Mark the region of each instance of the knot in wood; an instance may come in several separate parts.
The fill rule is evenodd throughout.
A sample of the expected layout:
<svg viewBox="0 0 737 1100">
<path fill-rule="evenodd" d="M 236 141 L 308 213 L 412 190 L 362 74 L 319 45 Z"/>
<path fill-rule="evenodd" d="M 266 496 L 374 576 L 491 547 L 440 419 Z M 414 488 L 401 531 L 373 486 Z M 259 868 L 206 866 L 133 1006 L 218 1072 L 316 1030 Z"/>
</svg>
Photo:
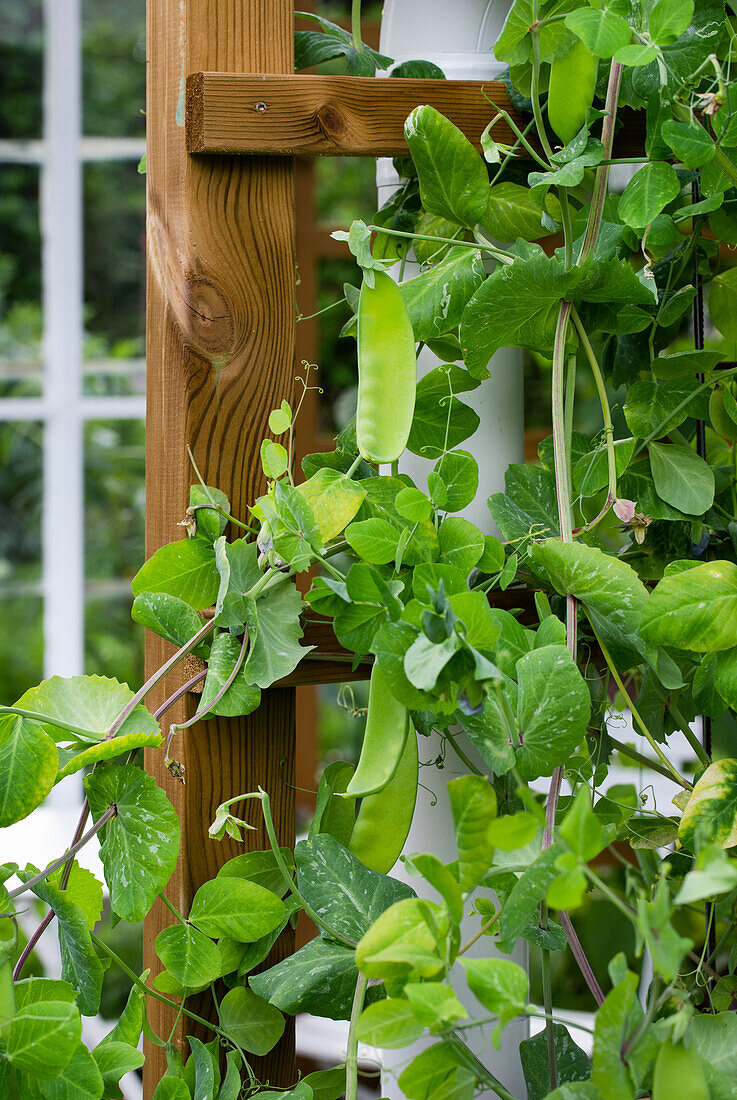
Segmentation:
<svg viewBox="0 0 737 1100">
<path fill-rule="evenodd" d="M 234 342 L 234 327 L 232 315 L 228 302 L 222 291 L 209 279 L 199 274 L 186 273 L 185 298 L 187 310 L 186 336 L 198 352 L 210 358 L 229 354 L 232 350 Z"/>
<path fill-rule="evenodd" d="M 339 108 L 334 103 L 326 102 L 319 105 L 315 113 L 315 119 L 318 129 L 328 138 L 333 141 L 339 141 L 346 131 L 346 121 Z"/>
</svg>

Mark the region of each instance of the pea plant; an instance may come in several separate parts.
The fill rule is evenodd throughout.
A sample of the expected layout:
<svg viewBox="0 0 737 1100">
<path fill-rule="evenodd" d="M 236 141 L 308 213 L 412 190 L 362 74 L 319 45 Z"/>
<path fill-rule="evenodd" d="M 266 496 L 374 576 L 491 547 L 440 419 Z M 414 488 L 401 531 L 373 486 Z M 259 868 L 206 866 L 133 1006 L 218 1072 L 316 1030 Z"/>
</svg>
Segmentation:
<svg viewBox="0 0 737 1100">
<path fill-rule="evenodd" d="M 529 1100 L 615 1100 L 732 1097 L 737 1069 L 737 522 L 737 366 L 724 355 L 737 338 L 737 275 L 728 250 L 737 243 L 737 87 L 730 79 L 735 27 L 721 0 L 515 0 L 496 48 L 521 125 L 491 102 L 480 152 L 449 120 L 423 105 L 408 117 L 401 186 L 388 205 L 344 234 L 362 272 L 361 290 L 347 286 L 345 335 L 357 340 L 358 408 L 329 453 L 308 455 L 295 471 L 292 444 L 299 404 L 273 410 L 260 454 L 269 489 L 239 518 L 217 486 L 193 485 L 183 538 L 156 551 L 134 579 L 134 619 L 178 648 L 138 692 L 103 677 L 52 678 L 29 690 L 0 716 L 0 826 L 32 814 L 59 782 L 85 769 L 86 798 L 70 845 L 45 869 L 3 863 L 0 911 L 0 1096 L 28 1100 L 94 1100 L 118 1096 L 121 1075 L 141 1064 L 140 1033 L 165 1048 L 168 1067 L 154 1100 L 234 1100 L 241 1097 L 357 1100 L 357 1042 L 397 1050 L 426 1037 L 421 1054 L 408 1053 L 397 1082 L 408 1100 L 470 1099 L 478 1093 L 519 1100 L 467 1044 L 471 1032 L 504 1049 L 511 1019 L 541 1017 L 545 1029 L 519 1046 Z M 160 748 L 178 779 L 177 744 L 195 720 L 252 713 L 264 691 L 305 659 L 302 622 L 313 613 L 328 618 L 349 654 L 374 661 L 359 764 L 335 760 L 322 773 L 310 833 L 291 850 L 278 844 L 267 790 L 236 791 L 219 809 L 210 836 L 242 838 L 250 812 L 263 816 L 271 847 L 236 856 L 179 912 L 163 894 L 179 853 L 179 821 L 166 795 L 137 764 L 141 748 Z M 539 445 L 539 462 L 509 467 L 504 490 L 488 499 L 490 535 L 460 515 L 478 494 L 480 468 L 462 444 L 484 426 L 462 396 L 485 384 L 496 350 L 524 347 L 550 368 L 552 434 Z M 350 1022 L 346 1062 L 279 1090 L 259 1080 L 249 1060 L 274 1048 L 289 1016 L 301 1011 Z M 155 942 L 162 972 L 136 974 L 95 934 L 104 888 L 74 857 L 96 834 L 114 917 L 138 922 L 161 897 L 173 918 Z M 432 730 L 464 772 L 447 784 L 458 858 L 404 850 Z M 352 73 L 370 74 L 390 63 L 350 33 L 321 20 L 297 39 L 300 65 L 341 55 Z M 149 997 L 203 1024 L 189 998 L 211 987 L 217 1008 L 209 1044 L 190 1037 L 188 1057 L 146 1020 Z M 566 956 L 581 975 L 593 1016 L 592 1058 L 575 1043 L 556 1005 L 555 976 Z M 133 986 L 120 1020 L 94 1050 L 81 1041 L 81 1017 L 98 1012 L 105 968 L 112 963 L 125 970 Z M 604 897 L 636 945 L 629 956 L 603 926 L 595 962 L 575 931 L 576 912 Z M 40 935 L 54 921 L 61 948 L 62 978 L 29 977 L 25 969 Z M 271 946 L 302 911 L 316 923 L 318 936 L 280 963 L 264 968 Z M 149 692 L 190 653 L 205 664 L 155 712 L 145 706 Z M 166 712 L 198 679 L 204 686 L 192 720 L 166 727 Z M 539 994 L 509 953 L 525 940 L 541 975 Z M 433 461 L 424 485 L 400 471 L 405 450 Z M 577 431 L 577 401 L 595 395 L 598 425 Z M 534 628 L 499 606 L 501 593 L 536 611 Z M 421 273 L 404 283 L 393 277 L 412 247 Z M 639 747 L 606 718 L 629 710 Z M 26 941 L 19 917 L 38 902 L 43 916 Z M 416 355 L 425 345 L 439 360 L 417 383 Z M 653 776 L 671 781 L 672 802 L 647 793 Z M 611 782 L 610 766 L 630 762 L 635 783 Z M 638 156 L 620 156 L 621 138 L 643 133 Z M 305 606 L 294 577 L 315 570 Z M 418 889 L 390 874 L 401 857 Z M 464 943 L 460 925 L 471 913 L 476 932 Z M 486 957 L 467 954 L 479 942 L 495 946 Z M 443 75 L 417 62 L 408 75 Z M 686 764 L 673 749 L 676 737 L 689 748 Z M 704 293 L 712 322 L 705 348 Z"/>
</svg>

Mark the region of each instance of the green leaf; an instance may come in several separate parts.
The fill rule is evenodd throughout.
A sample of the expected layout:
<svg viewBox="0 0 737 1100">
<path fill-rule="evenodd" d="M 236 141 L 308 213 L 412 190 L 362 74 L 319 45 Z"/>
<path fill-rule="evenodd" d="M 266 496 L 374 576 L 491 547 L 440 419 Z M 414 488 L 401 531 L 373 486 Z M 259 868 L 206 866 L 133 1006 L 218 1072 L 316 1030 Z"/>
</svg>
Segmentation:
<svg viewBox="0 0 737 1100">
<path fill-rule="evenodd" d="M 573 480 L 575 489 L 584 496 L 590 496 L 608 486 L 608 463 L 606 449 L 601 447 L 596 450 L 583 456 L 576 461 L 573 470 Z M 620 477 L 627 467 L 634 451 L 635 442 L 633 438 L 617 440 L 614 444 L 615 452 L 615 464 L 618 478 Z M 628 401 L 632 391 L 628 392 Z"/>
<path fill-rule="evenodd" d="M 430 460 L 439 458 L 448 450 L 457 447 L 476 432 L 480 424 L 478 413 L 453 395 L 451 398 L 449 386 L 444 392 L 437 392 L 435 386 L 425 389 L 423 379 L 418 383 L 412 427 L 407 446 L 409 452 Z"/>
<path fill-rule="evenodd" d="M 235 857 L 224 864 L 217 873 L 218 878 L 226 877 L 243 878 L 279 896 L 283 895 L 287 888 L 272 851 L 268 849 L 264 851 L 247 852 Z M 295 865 L 291 849 L 283 847 L 280 852 L 288 868 L 292 870 Z"/>
<path fill-rule="evenodd" d="M 104 1084 L 96 1062 L 82 1042 L 76 1049 L 70 1061 L 53 1080 L 42 1084 L 41 1089 L 45 1100 L 98 1100 L 103 1096 Z"/>
<path fill-rule="evenodd" d="M 537 649 L 521 658 L 517 664 L 518 686 L 517 719 L 522 736 L 522 745 L 516 752 L 516 765 L 521 777 L 527 781 L 552 774 L 555 767 L 566 762 L 577 746 L 584 738 L 590 717 L 591 709 L 588 687 L 567 649 L 561 646 L 553 645 Z"/>
<path fill-rule="evenodd" d="M 340 1066 L 332 1069 L 317 1071 L 306 1075 L 302 1080 L 302 1084 L 309 1086 L 312 1090 L 314 1100 L 340 1100 L 345 1091 L 346 1083 L 346 1073 L 344 1067 Z"/>
<path fill-rule="evenodd" d="M 16 1068 L 30 1073 L 39 1078 L 52 1080 L 69 1064 L 79 1045 L 81 1036 L 81 1019 L 76 1005 L 50 1000 L 44 1000 L 19 1007 L 15 1016 L 4 1031 L 5 1047 L 5 1057 Z"/>
<path fill-rule="evenodd" d="M 640 895 L 637 900 L 639 923 L 645 942 L 652 958 L 654 969 L 668 984 L 675 979 L 685 955 L 694 946 L 693 940 L 680 936 L 672 924 L 673 913 L 668 885 L 662 877 L 655 888 L 652 901 L 648 901 Z"/>
<path fill-rule="evenodd" d="M 227 495 L 215 487 L 197 484 L 190 486 L 190 508 L 194 508 L 196 534 L 211 544 L 225 531 L 228 521 L 224 515 L 214 509 L 211 505 L 215 505 L 226 514 L 230 512 L 230 503 Z"/>
<path fill-rule="evenodd" d="M 330 835 L 319 834 L 309 840 L 299 842 L 295 849 L 299 890 L 317 914 L 325 923 L 351 940 L 358 941 L 368 930 L 382 913 L 397 901 L 414 896 L 414 891 L 405 884 L 369 869 L 355 856 Z"/>
<path fill-rule="evenodd" d="M 633 303 L 652 304 L 652 295 L 638 280 L 635 272 L 616 258 L 585 263 L 570 270 L 556 257 L 547 257 L 540 249 L 525 259 L 519 258 L 511 265 L 502 265 L 485 281 L 470 301 L 463 315 L 460 332 L 464 361 L 472 375 L 484 378 L 490 357 L 503 346 L 521 346 L 548 354 L 552 352 L 561 299 L 575 303 L 604 303 L 608 306 Z M 571 330 L 569 338 L 571 344 L 576 340 Z"/>
<path fill-rule="evenodd" d="M 425 105 L 414 109 L 405 122 L 405 138 L 418 173 L 423 207 L 429 212 L 471 228 L 481 221 L 488 201 L 489 189 L 487 168 L 483 160 L 471 143 L 457 127 L 432 107 Z"/>
<path fill-rule="evenodd" d="M 725 848 L 730 848 L 737 844 L 737 760 L 723 759 L 710 765 L 699 779 L 690 795 L 679 826 L 679 838 L 682 844 L 690 850 L 695 850 L 695 846 L 708 842 L 716 843 Z"/>
<path fill-rule="evenodd" d="M 583 784 L 577 793 L 560 826 L 560 836 L 582 862 L 587 863 L 602 851 L 606 844 L 604 831 L 597 816 L 593 813 L 589 788 Z"/>
<path fill-rule="evenodd" d="M 99 1011 L 104 971 L 91 940 L 85 915 L 67 894 L 50 881 L 42 880 L 33 887 L 33 893 L 49 906 L 54 912 L 57 920 L 62 967 L 60 976 L 78 991 L 77 1001 L 81 1014 L 94 1017 Z M 37 869 L 30 864 L 26 870 L 17 872 L 24 882 L 37 873 Z"/>
<path fill-rule="evenodd" d="M 544 196 L 518 184 L 504 181 L 492 186 L 489 193 L 488 203 L 481 222 L 483 230 L 492 238 L 501 241 L 514 241 L 520 238 L 530 241 L 538 240 L 554 231 L 550 226 L 550 217 L 559 221 L 559 210 L 553 204 L 553 200 L 548 198 L 548 204 L 553 208 L 550 215 L 547 210 Z M 545 214 L 549 215 L 546 224 L 542 223 Z"/>
<path fill-rule="evenodd" d="M 87 928 L 92 931 L 100 918 L 103 905 L 103 889 L 102 884 L 92 873 L 78 864 L 75 859 L 72 865 L 65 893 L 75 905 L 79 907 L 85 918 Z M 62 873 L 61 867 L 54 875 L 49 877 L 47 881 L 55 885 L 59 883 Z"/>
<path fill-rule="evenodd" d="M 211 707 L 212 701 L 225 684 L 231 675 L 239 658 L 242 646 L 241 640 L 232 634 L 224 632 L 218 634 L 214 639 L 208 661 L 207 675 L 198 707 L 199 713 L 209 710 L 212 714 L 232 717 L 250 714 L 260 706 L 261 696 L 260 688 L 248 682 L 242 665 L 228 689 L 216 704 Z"/>
<path fill-rule="evenodd" d="M 150 776 L 135 768 L 118 765 L 103 765 L 85 778 L 85 786 L 93 816 L 96 821 L 110 805 L 115 804 L 118 812 L 104 827 L 101 833 L 101 857 L 110 894 L 112 909 L 123 919 L 133 921 L 142 920 L 174 871 L 178 855 L 180 831 L 178 818 L 166 795 Z"/>
<path fill-rule="evenodd" d="M 461 721 L 466 734 L 489 768 L 496 775 L 504 775 L 515 763 L 514 751 L 511 745 L 506 721 L 502 716 L 495 696 L 489 694 L 484 701 L 484 708 L 482 714 L 461 717 Z"/>
<path fill-rule="evenodd" d="M 460 1020 L 468 1018 L 469 1014 L 453 990 L 444 983 L 406 983 L 403 993 L 410 1003 L 414 1015 L 419 1022 L 436 1034 Z"/>
<path fill-rule="evenodd" d="M 173 1077 L 165 1077 L 160 1080 L 153 1094 L 152 1100 L 192 1100 L 190 1092 L 186 1084 L 183 1080 Z"/>
<path fill-rule="evenodd" d="M 365 489 L 358 483 L 346 477 L 341 471 L 324 468 L 319 470 L 309 479 L 297 487 L 297 491 L 306 499 L 312 510 L 322 539 L 325 543 L 339 535 L 357 513 L 366 495 Z"/>
<path fill-rule="evenodd" d="M 301 12 L 301 17 L 315 22 L 321 27 L 320 31 L 299 31 L 294 34 L 295 52 L 295 67 L 296 71 L 339 57 L 343 57 L 350 75 L 373 77 L 378 69 L 384 69 L 392 64 L 392 59 L 377 52 L 364 43 L 361 50 L 357 50 L 351 34 L 341 27 L 325 18 L 309 13 Z"/>
<path fill-rule="evenodd" d="M 479 482 L 479 471 L 477 462 L 471 454 L 457 449 L 445 454 L 436 465 L 434 469 L 442 480 L 445 488 L 445 502 L 442 510 L 449 512 L 457 512 L 468 506 L 475 499 Z"/>
<path fill-rule="evenodd" d="M 17 716 L 0 717 L 0 827 L 6 827 L 26 817 L 43 802 L 55 783 L 58 767 L 58 751 L 56 745 L 38 724 Z"/>
<path fill-rule="evenodd" d="M 624 669 L 638 663 L 649 652 L 640 632 L 640 625 L 648 600 L 648 591 L 633 569 L 628 564 L 597 549 L 581 543 L 564 544 L 556 540 L 548 540 L 530 546 L 530 558 L 546 569 L 556 590 L 563 595 L 575 595 L 585 606 L 598 633 L 610 648 L 617 664 Z"/>
<path fill-rule="evenodd" d="M 708 417 L 708 407 L 701 394 L 689 399 L 697 386 L 696 379 L 675 378 L 660 384 L 650 381 L 639 381 L 630 387 L 624 409 L 628 426 L 635 436 L 644 438 L 656 433 L 658 438 L 664 436 L 678 427 L 690 416 Z"/>
<path fill-rule="evenodd" d="M 203 539 L 192 539 L 188 538 L 164 545 L 152 555 L 135 576 L 132 583 L 134 597 L 145 592 L 163 592 L 179 598 L 196 611 L 203 610 L 215 603 L 220 582 L 216 566 L 213 546 Z"/>
<path fill-rule="evenodd" d="M 629 44 L 633 32 L 625 19 L 611 11 L 588 7 L 581 7 L 567 14 L 564 21 L 567 28 L 579 37 L 593 54 L 601 58 L 609 58 L 619 49 Z"/>
<path fill-rule="evenodd" d="M 447 563 L 457 568 L 466 575 L 476 566 L 484 552 L 485 543 L 483 533 L 471 522 L 461 517 L 450 516 L 444 520 L 438 532 L 442 560 Z"/>
<path fill-rule="evenodd" d="M 51 723 L 43 724 L 44 731 L 57 742 L 66 742 L 72 738 L 94 742 L 103 740 L 108 728 L 135 695 L 128 686 L 110 678 L 94 675 L 65 678 L 55 676 L 28 690 L 17 702 L 18 707 L 43 713 L 61 722 L 70 723 L 89 734 L 72 733 Z M 118 731 L 122 735 L 134 732 L 159 732 L 159 726 L 143 705 L 138 705 Z"/>
<path fill-rule="evenodd" d="M 473 1100 L 476 1089 L 477 1080 L 462 1053 L 445 1040 L 428 1048 L 416 1057 L 399 1076 L 398 1083 L 408 1100 L 468 1100 Z"/>
<path fill-rule="evenodd" d="M 689 26 L 694 14 L 694 0 L 659 0 L 650 13 L 648 31 L 654 42 L 660 46 L 671 45 L 681 37 Z"/>
<path fill-rule="evenodd" d="M 642 609 L 641 626 L 643 636 L 650 642 L 698 652 L 717 652 L 737 647 L 737 565 L 727 561 L 716 561 L 698 565 L 693 569 L 664 578 L 658 585 Z"/>
<path fill-rule="evenodd" d="M 434 643 L 423 634 L 419 635 L 408 649 L 404 658 L 404 670 L 409 682 L 422 691 L 431 692 L 435 689 L 438 678 L 462 644 L 457 634 L 453 633 L 439 643 Z"/>
<path fill-rule="evenodd" d="M 161 592 L 143 592 L 134 599 L 131 614 L 133 620 L 174 644 L 179 648 L 186 644 L 189 640 L 203 625 L 202 620 L 189 605 L 177 597 Z"/>
<path fill-rule="evenodd" d="M 226 994 L 220 1004 L 219 1013 L 221 1026 L 233 1041 L 242 1049 L 258 1056 L 266 1055 L 280 1039 L 284 1031 L 285 1021 L 280 1011 L 249 989 L 242 987 L 235 987 Z"/>
<path fill-rule="evenodd" d="M 103 1042 L 92 1051 L 93 1057 L 103 1078 L 105 1089 L 108 1096 L 114 1096 L 119 1090 L 119 1081 L 122 1076 L 141 1067 L 146 1059 L 143 1052 L 128 1044 L 117 1041 Z"/>
<path fill-rule="evenodd" d="M 162 930 L 157 936 L 155 942 L 155 951 L 165 967 L 183 987 L 196 987 L 205 986 L 221 975 L 221 957 L 217 946 L 206 936 L 190 925 L 174 924 Z"/>
<path fill-rule="evenodd" d="M 418 1021 L 408 1000 L 400 998 L 391 998 L 374 1003 L 364 1010 L 358 1022 L 356 1033 L 359 1041 L 384 1049 L 398 1049 L 412 1043 L 421 1037 L 425 1029 L 424 1024 Z"/>
<path fill-rule="evenodd" d="M 352 523 L 346 528 L 345 537 L 349 544 L 359 557 L 372 564 L 386 564 L 394 559 L 399 539 L 399 534 L 396 528 L 386 520 L 378 518 L 374 518 Z"/>
<path fill-rule="evenodd" d="M 285 906 L 279 897 L 253 882 L 237 878 L 221 876 L 202 885 L 195 894 L 188 919 L 204 934 L 211 937 L 228 936 L 244 943 L 250 943 L 267 934 L 280 924 L 286 914 Z"/>
<path fill-rule="evenodd" d="M 665 141 L 672 150 L 677 158 L 688 167 L 694 169 L 702 167 L 713 159 L 716 146 L 702 126 L 693 124 L 668 120 L 661 126 L 661 134 Z"/>
<path fill-rule="evenodd" d="M 412 322 L 416 342 L 424 342 L 456 331 L 467 302 L 484 280 L 485 274 L 480 253 L 466 247 L 456 247 L 450 249 L 446 257 L 418 276 L 400 284 L 400 290 Z"/>
<path fill-rule="evenodd" d="M 638 976 L 628 971 L 625 978 L 611 990 L 597 1013 L 595 1021 L 592 1080 L 604 1100 L 634 1100 L 635 1094 L 627 1066 L 622 1056 L 622 1048 L 642 1013 L 637 998 Z"/>
<path fill-rule="evenodd" d="M 613 56 L 614 61 L 623 65 L 633 67 L 637 67 L 649 64 L 658 57 L 658 51 L 656 47 L 647 46 L 638 44 L 634 44 L 621 47 L 615 52 Z"/>
<path fill-rule="evenodd" d="M 554 844 L 543 850 L 540 854 L 518 880 L 503 905 L 500 928 L 505 947 L 509 950 L 525 931 L 531 917 L 545 896 L 548 888 L 558 874 L 555 864 L 561 853 L 560 847 Z"/>
<path fill-rule="evenodd" d="M 277 680 L 289 675 L 313 646 L 303 648 L 298 644 L 303 632 L 300 617 L 303 605 L 301 597 L 293 581 L 285 581 L 254 601 L 247 601 L 247 619 L 249 631 L 250 646 L 244 669 L 246 679 L 261 688 L 268 687 Z"/>
<path fill-rule="evenodd" d="M 58 772 L 56 778 L 57 783 L 64 778 L 98 762 L 112 759 L 140 748 L 154 749 L 161 746 L 164 737 L 159 733 L 131 733 L 116 737 L 111 741 L 105 741 L 89 747 L 75 754 Z"/>
<path fill-rule="evenodd" d="M 731 268 L 718 275 L 711 283 L 709 302 L 709 315 L 714 324 L 727 340 L 737 340 L 737 269 Z"/>
<path fill-rule="evenodd" d="M 507 1009 L 512 1009 L 516 1015 L 523 1010 L 528 998 L 529 984 L 525 970 L 517 964 L 505 959 L 459 959 L 465 971 L 469 987 L 480 1002 L 488 1011 L 498 1015 Z"/>
<path fill-rule="evenodd" d="M 511 851 L 524 847 L 532 841 L 538 832 L 538 823 L 532 815 L 526 812 L 521 812 L 516 814 L 499 817 L 490 826 L 488 834 L 490 843 L 496 848 L 506 851 Z"/>
<path fill-rule="evenodd" d="M 251 989 L 290 1016 L 301 1011 L 332 1019 L 349 1019 L 358 975 L 352 949 L 319 936 L 292 955 L 264 972 L 249 978 Z M 373 1000 L 378 995 L 369 991 Z"/>
<path fill-rule="evenodd" d="M 546 1097 L 555 1097 L 558 1090 L 551 1094 L 549 1090 L 549 1064 L 546 1031 L 541 1031 L 532 1038 L 523 1040 L 520 1044 L 520 1057 L 527 1087 L 528 1100 L 542 1100 Z M 565 1026 L 552 1023 L 553 1043 L 557 1081 L 562 1085 L 589 1080 L 591 1071 L 591 1063 L 585 1052 L 574 1042 Z"/>
<path fill-rule="evenodd" d="M 399 492 L 395 500 L 395 508 L 401 517 L 412 522 L 421 522 L 430 518 L 432 514 L 432 503 L 426 495 L 415 487 L 407 487 Z"/>
<path fill-rule="evenodd" d="M 680 193 L 681 185 L 676 173 L 672 166 L 664 162 L 652 162 L 640 169 L 627 185 L 620 199 L 618 210 L 620 220 L 636 229 L 642 228 L 650 223 Z"/>
<path fill-rule="evenodd" d="M 690 1021 L 687 1032 L 687 1038 L 691 1046 L 704 1062 L 712 1091 L 712 1095 L 720 1100 L 728 1098 L 737 1072 L 737 1017 L 731 1012 L 720 1012 L 716 1014 L 698 1014 Z"/>
<path fill-rule="evenodd" d="M 458 870 L 461 889 L 465 892 L 478 884 L 491 866 L 493 855 L 493 850 L 488 840 L 488 830 L 496 815 L 497 800 L 493 787 L 484 779 L 478 776 L 466 775 L 449 781 L 447 785 L 458 853 Z"/>
<path fill-rule="evenodd" d="M 729 858 L 723 849 L 713 844 L 699 850 L 693 869 L 686 874 L 682 886 L 674 900 L 676 905 L 684 905 L 714 897 L 719 894 L 731 892 L 737 885 L 737 866 L 734 860 Z"/>
<path fill-rule="evenodd" d="M 650 443 L 649 453 L 654 485 L 659 496 L 667 503 L 690 515 L 702 515 L 713 505 L 715 489 L 714 473 L 709 465 L 689 447 L 678 444 Z"/>
<path fill-rule="evenodd" d="M 283 398 L 279 409 L 272 410 L 268 418 L 269 429 L 273 434 L 278 435 L 285 433 L 291 425 L 293 421 L 293 416 L 291 408 L 287 401 Z"/>
<path fill-rule="evenodd" d="M 368 978 L 408 977 L 411 973 L 418 977 L 435 977 L 444 967 L 445 940 L 449 924 L 447 913 L 434 903 L 413 897 L 399 901 L 383 912 L 356 946 L 356 964 Z"/>
</svg>

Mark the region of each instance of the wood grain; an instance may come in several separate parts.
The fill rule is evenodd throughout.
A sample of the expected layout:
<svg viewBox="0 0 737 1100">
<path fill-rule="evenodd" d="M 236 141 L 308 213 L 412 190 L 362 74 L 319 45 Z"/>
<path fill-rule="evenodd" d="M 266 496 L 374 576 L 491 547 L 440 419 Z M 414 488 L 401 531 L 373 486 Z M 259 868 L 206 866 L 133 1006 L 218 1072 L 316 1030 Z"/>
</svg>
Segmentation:
<svg viewBox="0 0 737 1100">
<path fill-rule="evenodd" d="M 403 127 L 407 116 L 416 105 L 428 103 L 453 120 L 475 144 L 495 112 L 481 91 L 518 118 L 501 82 L 419 80 L 398 78 L 386 79 L 296 74 L 285 78 L 203 71 L 192 74 L 187 81 L 187 139 L 191 152 L 264 153 L 385 157 L 406 155 Z M 497 140 L 509 141 L 513 136 L 509 125 L 500 121 Z"/>
<path fill-rule="evenodd" d="M 235 514 L 241 514 L 264 488 L 258 455 L 270 409 L 291 395 L 294 373 L 294 260 L 293 165 L 287 158 L 190 158 L 186 149 L 184 126 L 184 77 L 197 68 L 286 73 L 293 71 L 293 5 L 291 0 L 149 0 L 147 34 L 149 80 L 147 98 L 148 283 L 147 292 L 147 555 L 178 536 L 192 479 L 185 448 L 189 443 L 206 480 L 229 494 Z M 247 719 L 211 721 L 180 736 L 175 750 L 186 766 L 187 787 L 173 782 L 158 753 L 148 753 L 146 765 L 171 798 L 182 823 L 182 857 L 166 893 L 186 913 L 196 889 L 245 846 L 208 840 L 207 830 L 218 802 L 261 785 L 270 792 L 280 842 L 291 845 L 294 835 L 294 692 L 289 688 L 265 692 L 261 709 Z M 284 1041 L 259 1066 L 258 1073 L 277 1086 L 295 1083 L 293 1032 L 288 1026 Z M 144 965 L 160 970 L 153 946 L 157 932 L 171 922 L 172 916 L 158 904 L 144 924 Z M 145 1097 L 149 1099 L 166 1064 L 162 1050 L 148 1045 L 144 1081 Z M 175 1019 L 166 1007 L 151 1000 L 148 1011 L 153 1028 L 166 1039 Z M 147 642 L 147 672 L 160 667 L 171 648 L 152 635 Z M 166 717 L 178 722 L 192 710 L 191 697 Z M 265 836 L 262 831 L 248 834 L 247 847 L 265 847 Z M 184 681 L 180 669 L 164 685 L 168 695 Z M 176 1031 L 175 1042 L 186 1053 L 186 1021 Z M 290 950 L 288 936 L 277 948 L 277 957 Z M 200 1012 L 212 1015 L 214 1006 L 202 1004 Z"/>
<path fill-rule="evenodd" d="M 271 154 L 284 155 L 394 157 L 408 154 L 403 129 L 406 117 L 418 104 L 430 104 L 456 124 L 477 147 L 482 133 L 499 108 L 503 108 L 523 130 L 530 121 L 511 105 L 504 84 L 498 81 L 472 81 L 297 75 L 282 77 L 227 72 L 195 71 L 187 79 L 186 108 L 187 142 L 192 153 Z M 641 155 L 644 147 L 644 120 L 634 112 L 623 112 L 623 125 L 615 139 L 615 156 Z M 513 143 L 516 139 L 507 121 L 500 120 L 493 130 L 496 141 Z"/>
</svg>

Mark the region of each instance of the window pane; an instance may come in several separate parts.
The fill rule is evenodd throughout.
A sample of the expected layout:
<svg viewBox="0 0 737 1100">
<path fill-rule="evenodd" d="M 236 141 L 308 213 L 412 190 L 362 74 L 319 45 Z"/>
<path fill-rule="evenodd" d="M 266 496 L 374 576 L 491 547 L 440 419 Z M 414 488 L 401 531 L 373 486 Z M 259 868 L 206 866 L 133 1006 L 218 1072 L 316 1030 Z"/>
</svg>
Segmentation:
<svg viewBox="0 0 737 1100">
<path fill-rule="evenodd" d="M 42 0 L 2 0 L 2 16 L 0 20 L 0 139 L 27 139 L 40 138 L 42 130 L 43 17 Z"/>
<path fill-rule="evenodd" d="M 83 87 L 83 132 L 87 135 L 143 137 L 145 133 L 145 121 L 142 113 L 145 107 L 145 0 L 83 0 L 82 11 Z"/>
<path fill-rule="evenodd" d="M 0 632 L 0 700 L 5 703 L 13 702 L 29 687 L 41 680 L 43 673 L 43 639 L 41 577 L 42 430 L 40 423 L 0 423 L 0 593 L 5 629 Z"/>
<path fill-rule="evenodd" d="M 132 598 L 105 599 L 87 598 L 85 606 L 85 674 L 94 674 L 112 677 L 136 690 L 143 682 L 144 629 L 130 618 Z"/>
<path fill-rule="evenodd" d="M 129 591 L 130 580 L 143 562 L 144 546 L 144 423 L 138 420 L 90 421 L 85 428 L 85 577 L 89 587 L 105 581 L 105 595 L 112 595 L 107 582 L 114 581 L 122 586 L 118 594 Z"/>
<path fill-rule="evenodd" d="M 86 359 L 133 358 L 143 354 L 145 274 L 144 247 L 145 177 L 138 174 L 136 164 L 130 160 L 87 164 L 84 171 L 85 299 L 87 340 Z"/>
<path fill-rule="evenodd" d="M 39 188 L 39 169 L 33 165 L 4 163 L 0 168 L 0 396 L 33 396 L 41 392 L 41 336 L 42 332 L 40 232 L 38 196 Z"/>
<path fill-rule="evenodd" d="M 141 685 L 143 672 L 143 631 L 130 617 L 132 599 L 130 581 L 142 563 L 144 551 L 144 422 L 135 420 L 89 421 L 85 430 L 85 567 L 86 589 L 85 626 L 85 671 L 114 677 L 135 686 Z"/>
</svg>

